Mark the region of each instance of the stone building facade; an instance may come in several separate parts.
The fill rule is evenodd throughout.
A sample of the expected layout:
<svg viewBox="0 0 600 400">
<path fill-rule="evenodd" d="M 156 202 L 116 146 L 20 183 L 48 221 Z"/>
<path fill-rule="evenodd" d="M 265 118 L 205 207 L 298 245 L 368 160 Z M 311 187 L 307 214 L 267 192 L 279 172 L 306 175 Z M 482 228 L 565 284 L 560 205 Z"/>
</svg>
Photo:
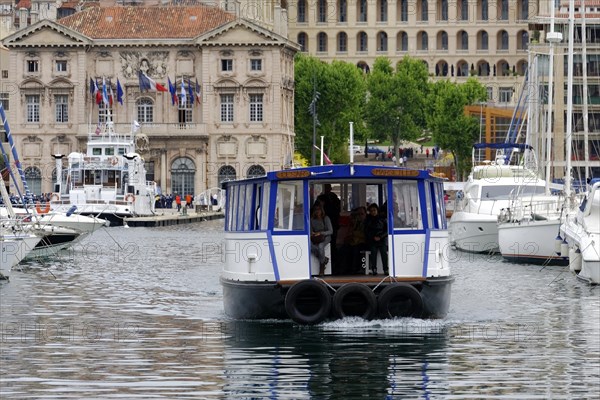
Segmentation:
<svg viewBox="0 0 600 400">
<path fill-rule="evenodd" d="M 88 136 L 111 120 L 117 133 L 129 133 L 135 120 L 140 126 L 137 136 L 138 150 L 146 160 L 149 180 L 155 180 L 164 193 L 199 193 L 225 180 L 256 175 L 287 166 L 291 162 L 293 149 L 294 57 L 299 47 L 287 39 L 250 21 L 218 8 L 209 6 L 117 7 L 92 7 L 58 21 L 41 20 L 6 37 L 2 43 L 9 49 L 8 80 L 4 80 L 2 92 L 7 96 L 8 116 L 23 166 L 27 169 L 33 193 L 51 192 L 54 172 L 53 154 L 84 151 Z M 167 88 L 170 81 L 176 93 L 140 89 L 140 70 L 152 81 Z M 94 82 L 113 99 L 107 106 L 101 100 L 99 105 L 90 89 Z M 118 101 L 117 81 L 123 91 L 122 104 Z"/>
</svg>

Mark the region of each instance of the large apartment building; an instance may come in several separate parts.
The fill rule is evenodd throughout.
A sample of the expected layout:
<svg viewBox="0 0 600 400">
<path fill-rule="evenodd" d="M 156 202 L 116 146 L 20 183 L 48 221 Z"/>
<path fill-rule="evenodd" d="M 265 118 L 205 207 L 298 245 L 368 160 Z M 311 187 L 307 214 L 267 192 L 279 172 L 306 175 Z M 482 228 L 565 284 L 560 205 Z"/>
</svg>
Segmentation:
<svg viewBox="0 0 600 400">
<path fill-rule="evenodd" d="M 288 4 L 289 36 L 301 46 L 301 50 L 326 61 L 340 59 L 351 62 L 368 71 L 377 57 L 384 56 L 396 62 L 406 55 L 422 59 L 426 64 L 431 76 L 463 81 L 470 76 L 476 76 L 488 89 L 489 102 L 501 106 L 513 106 L 523 84 L 525 72 L 528 64 L 527 53 L 531 35 L 528 28 L 528 20 L 538 12 L 537 2 L 526 0 L 371 0 L 294 0 Z"/>
</svg>

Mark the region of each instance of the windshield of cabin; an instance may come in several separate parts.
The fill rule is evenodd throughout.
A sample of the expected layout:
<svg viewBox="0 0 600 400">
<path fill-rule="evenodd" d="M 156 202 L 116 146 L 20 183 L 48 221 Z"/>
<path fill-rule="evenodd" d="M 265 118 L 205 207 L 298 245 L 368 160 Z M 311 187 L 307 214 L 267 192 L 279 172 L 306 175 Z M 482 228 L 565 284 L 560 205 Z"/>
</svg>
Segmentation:
<svg viewBox="0 0 600 400">
<path fill-rule="evenodd" d="M 509 185 L 501 185 L 499 186 L 483 186 L 481 192 L 481 200 L 501 200 L 508 199 L 512 196 L 517 195 L 517 194 L 521 195 L 544 194 L 544 186 L 531 186 Z"/>
</svg>

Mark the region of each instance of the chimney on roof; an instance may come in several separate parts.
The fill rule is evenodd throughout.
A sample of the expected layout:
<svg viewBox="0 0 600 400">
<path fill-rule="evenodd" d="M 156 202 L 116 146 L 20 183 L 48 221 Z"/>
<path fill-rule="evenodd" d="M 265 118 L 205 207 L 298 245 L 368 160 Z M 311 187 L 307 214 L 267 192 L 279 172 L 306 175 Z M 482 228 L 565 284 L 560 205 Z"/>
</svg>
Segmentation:
<svg viewBox="0 0 600 400">
<path fill-rule="evenodd" d="M 278 34 L 288 39 L 288 19 L 287 10 L 278 5 L 275 6 L 274 21 L 274 25 L 273 30 Z"/>
<path fill-rule="evenodd" d="M 18 10 L 19 20 L 19 29 L 22 29 L 28 26 L 28 18 L 29 10 L 26 8 L 21 8 Z"/>
</svg>

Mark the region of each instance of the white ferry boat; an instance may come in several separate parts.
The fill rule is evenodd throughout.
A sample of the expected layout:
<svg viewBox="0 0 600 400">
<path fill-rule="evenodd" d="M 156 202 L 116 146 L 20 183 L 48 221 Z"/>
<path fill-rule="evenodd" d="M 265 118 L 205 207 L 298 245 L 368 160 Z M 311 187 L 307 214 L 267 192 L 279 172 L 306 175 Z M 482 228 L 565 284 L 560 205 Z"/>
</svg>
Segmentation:
<svg viewBox="0 0 600 400">
<path fill-rule="evenodd" d="M 62 161 L 63 155 L 55 155 L 57 175 L 54 192 L 51 196 L 51 210 L 63 212 L 73 212 L 72 206 L 76 206 L 75 213 L 83 215 L 98 217 L 110 221 L 110 225 L 123 225 L 123 219 L 127 217 L 153 215 L 155 211 L 155 202 L 156 186 L 155 182 L 146 181 L 146 171 L 143 158 L 136 152 L 133 132 L 128 134 L 118 134 L 114 132 L 113 123 L 109 122 L 103 128 L 89 134 L 86 153 L 75 152 L 68 155 L 68 170 L 63 171 Z"/>
<path fill-rule="evenodd" d="M 366 319 L 402 317 L 443 318 L 449 310 L 452 277 L 448 261 L 448 236 L 442 179 L 431 175 L 428 171 L 367 165 L 328 165 L 277 171 L 262 177 L 227 182 L 224 250 L 225 261 L 221 276 L 225 314 L 236 319 L 291 319 L 302 324 L 315 324 L 325 320 L 356 316 Z M 383 270 L 380 256 L 377 261 L 377 271 L 374 275 L 365 267 L 371 252 L 359 252 L 363 268 L 349 272 L 349 265 L 354 259 L 342 256 L 352 253 L 343 244 L 343 230 L 347 228 L 350 211 L 368 204 L 376 204 L 387 221 L 387 273 Z M 328 262 L 323 272 L 319 260 L 311 252 L 310 206 L 329 184 L 341 202 L 340 225 L 336 242 L 326 245 L 327 254 L 338 251 L 334 270 Z"/>
</svg>

